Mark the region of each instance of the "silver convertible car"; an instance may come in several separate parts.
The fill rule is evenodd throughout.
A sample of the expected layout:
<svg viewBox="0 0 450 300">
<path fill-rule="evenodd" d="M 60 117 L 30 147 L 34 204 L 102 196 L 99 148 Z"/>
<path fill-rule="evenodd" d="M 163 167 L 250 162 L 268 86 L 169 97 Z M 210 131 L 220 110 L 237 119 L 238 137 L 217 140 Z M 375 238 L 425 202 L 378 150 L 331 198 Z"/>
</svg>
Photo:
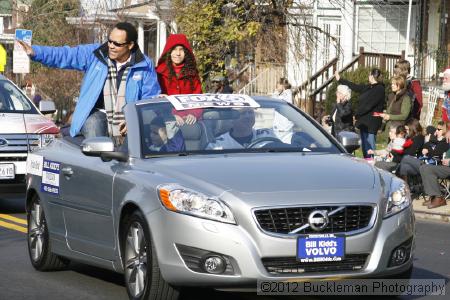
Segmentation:
<svg viewBox="0 0 450 300">
<path fill-rule="evenodd" d="M 242 95 L 181 95 L 146 100 L 126 105 L 124 109 L 128 134 L 122 144 L 114 144 L 121 139 L 69 137 L 57 139 L 45 148 L 31 153 L 27 162 L 27 193 L 28 245 L 31 263 L 37 270 L 44 271 L 65 267 L 70 259 L 123 273 L 128 294 L 131 299 L 177 299 L 185 287 L 210 287 L 218 289 L 255 288 L 258 280 L 296 280 L 342 278 L 409 278 L 413 264 L 415 222 L 408 188 L 402 180 L 348 154 L 358 147 L 358 139 L 343 132 L 339 141 L 330 136 L 310 117 L 286 102 L 265 97 L 250 97 Z"/>
</svg>

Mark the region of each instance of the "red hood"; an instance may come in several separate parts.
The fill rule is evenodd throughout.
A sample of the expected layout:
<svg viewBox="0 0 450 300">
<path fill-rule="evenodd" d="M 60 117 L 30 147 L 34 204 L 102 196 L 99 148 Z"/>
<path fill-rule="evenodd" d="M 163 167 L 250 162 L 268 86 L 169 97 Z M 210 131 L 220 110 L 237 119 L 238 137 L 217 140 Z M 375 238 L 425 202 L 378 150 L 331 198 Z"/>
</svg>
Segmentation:
<svg viewBox="0 0 450 300">
<path fill-rule="evenodd" d="M 0 133 L 11 134 L 19 134 L 23 133 L 38 134 L 55 134 L 59 133 L 59 130 L 53 122 L 45 117 L 39 114 L 29 114 L 7 113 L 0 113 Z M 26 129 L 24 128 L 26 123 Z"/>
<path fill-rule="evenodd" d="M 192 48 L 187 38 L 184 34 L 170 34 L 167 40 L 163 51 L 158 61 L 158 64 L 156 68 L 157 70 L 166 65 L 163 59 L 164 55 L 169 52 L 172 48 L 178 45 L 181 45 L 191 53 L 193 58 L 195 58 L 193 54 Z"/>
</svg>

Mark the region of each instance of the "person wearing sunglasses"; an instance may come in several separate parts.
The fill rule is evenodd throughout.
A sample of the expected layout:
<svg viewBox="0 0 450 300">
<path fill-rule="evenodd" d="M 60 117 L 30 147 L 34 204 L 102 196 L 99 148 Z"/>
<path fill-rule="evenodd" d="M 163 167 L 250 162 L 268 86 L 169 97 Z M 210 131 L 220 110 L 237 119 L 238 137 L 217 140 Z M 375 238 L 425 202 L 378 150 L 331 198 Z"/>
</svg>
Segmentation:
<svg viewBox="0 0 450 300">
<path fill-rule="evenodd" d="M 426 130 L 425 142 L 422 152 L 422 156 L 418 158 L 417 157 L 409 156 L 408 155 L 403 157 L 400 163 L 396 174 L 407 182 L 410 176 L 416 176 L 420 174 L 420 166 L 424 164 L 429 164 L 440 165 L 442 161 L 444 153 L 449 149 L 449 145 L 445 137 L 446 132 L 446 128 L 445 123 L 441 121 L 438 125 L 434 130 L 432 126 L 428 126 Z M 424 203 L 427 205 L 430 203 Z"/>
<path fill-rule="evenodd" d="M 160 94 L 160 88 L 152 60 L 142 53 L 137 43 L 138 35 L 136 29 L 131 23 L 121 22 L 116 24 L 109 34 L 107 42 L 100 44 L 88 44 L 71 47 L 65 46 L 61 47 L 31 46 L 21 41 L 17 41 L 33 61 L 39 62 L 49 67 L 83 71 L 84 75 L 77 104 L 73 116 L 69 135 L 73 137 L 81 133 L 85 138 L 99 136 L 110 136 L 116 141 L 121 141 L 126 132 L 125 122 L 122 107 L 127 103 L 149 98 Z"/>
</svg>

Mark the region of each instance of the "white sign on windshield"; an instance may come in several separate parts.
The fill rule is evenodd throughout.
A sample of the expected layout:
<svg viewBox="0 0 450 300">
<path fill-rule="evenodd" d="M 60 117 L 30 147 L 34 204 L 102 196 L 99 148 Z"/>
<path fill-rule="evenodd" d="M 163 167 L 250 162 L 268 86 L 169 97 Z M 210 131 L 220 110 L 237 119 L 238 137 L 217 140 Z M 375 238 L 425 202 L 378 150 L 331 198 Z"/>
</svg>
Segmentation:
<svg viewBox="0 0 450 300">
<path fill-rule="evenodd" d="M 248 95 L 228 94 L 192 94 L 190 95 L 172 95 L 165 97 L 169 100 L 176 110 L 183 110 L 201 108 L 242 108 L 246 107 L 257 108 L 261 106 Z"/>
</svg>

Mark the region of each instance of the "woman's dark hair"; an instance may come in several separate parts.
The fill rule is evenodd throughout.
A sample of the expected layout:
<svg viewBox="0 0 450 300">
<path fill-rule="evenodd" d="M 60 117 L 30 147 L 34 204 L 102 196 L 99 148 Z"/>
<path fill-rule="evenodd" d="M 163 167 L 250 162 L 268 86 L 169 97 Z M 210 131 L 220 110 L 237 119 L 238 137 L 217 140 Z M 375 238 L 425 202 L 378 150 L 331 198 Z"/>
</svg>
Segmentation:
<svg viewBox="0 0 450 300">
<path fill-rule="evenodd" d="M 406 127 L 403 125 L 399 125 L 398 127 L 397 125 L 396 132 L 397 136 L 398 134 L 402 134 L 401 133 L 406 135 Z"/>
<path fill-rule="evenodd" d="M 180 72 L 179 77 L 186 78 L 189 80 L 192 91 L 194 88 L 194 78 L 199 77 L 195 59 L 192 53 L 182 45 L 175 45 L 163 56 L 163 60 L 164 60 L 169 71 L 169 82 L 174 78 L 178 78 L 173 66 L 171 59 L 171 53 L 176 46 L 182 46 L 184 50 L 185 56 L 184 61 L 184 65 Z"/>
<path fill-rule="evenodd" d="M 154 126 L 160 128 L 166 128 L 165 122 L 164 122 L 163 118 L 162 118 L 158 116 L 156 117 L 151 121 L 150 126 Z"/>
<path fill-rule="evenodd" d="M 377 83 L 381 83 L 383 80 L 381 70 L 377 68 L 373 68 L 370 73 L 377 82 Z"/>
<path fill-rule="evenodd" d="M 279 82 L 278 83 L 278 84 L 283 85 L 284 89 L 289 89 L 291 88 L 291 84 L 289 82 L 286 78 L 280 78 Z"/>
<path fill-rule="evenodd" d="M 406 127 L 407 125 L 409 129 L 409 137 L 412 138 L 415 136 L 422 135 L 423 135 L 423 129 L 418 119 L 412 119 L 406 123 Z"/>
<path fill-rule="evenodd" d="M 126 32 L 126 40 L 128 43 L 133 42 L 134 44 L 133 50 L 134 49 L 137 47 L 138 47 L 137 41 L 138 35 L 136 28 L 130 23 L 126 22 L 119 22 L 113 27 L 121 30 L 122 30 Z"/>
<path fill-rule="evenodd" d="M 409 61 L 404 59 L 400 59 L 395 65 L 395 68 L 397 68 L 402 70 L 406 73 L 400 75 L 402 75 L 406 76 L 410 73 L 411 69 L 411 66 Z"/>
</svg>

